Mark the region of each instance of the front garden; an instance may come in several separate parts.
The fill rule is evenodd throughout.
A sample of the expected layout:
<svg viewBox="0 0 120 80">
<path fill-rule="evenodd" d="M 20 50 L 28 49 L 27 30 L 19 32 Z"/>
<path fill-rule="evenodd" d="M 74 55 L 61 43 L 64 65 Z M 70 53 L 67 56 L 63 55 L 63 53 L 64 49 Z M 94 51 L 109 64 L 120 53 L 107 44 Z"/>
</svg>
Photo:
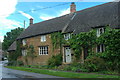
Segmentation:
<svg viewBox="0 0 120 80">
<path fill-rule="evenodd" d="M 69 41 L 68 39 L 67 44 L 69 44 L 71 48 L 74 52 L 75 59 L 72 64 L 66 65 L 62 65 L 62 55 L 61 53 L 55 56 L 53 55 L 48 61 L 48 65 L 42 65 L 44 66 L 36 65 L 24 65 L 22 61 L 18 61 L 14 60 L 7 64 L 9 65 L 8 68 L 16 69 L 21 70 L 46 74 L 58 76 L 72 78 L 117 78 L 120 73 L 120 30 L 118 29 L 111 29 L 108 27 L 106 27 L 106 31 L 99 37 L 96 36 L 96 30 L 93 30 L 89 32 L 83 32 L 79 34 L 75 35 L 72 35 L 72 37 Z M 60 49 L 63 44 L 66 44 L 67 43 L 62 40 L 62 37 L 60 33 L 57 33 L 52 36 L 53 37 L 53 41 L 52 41 L 54 46 L 53 49 L 54 47 L 59 45 L 59 47 Z M 104 44 L 105 46 L 105 51 L 103 52 L 97 53 L 93 52 L 93 48 L 97 45 L 101 45 L 99 44 Z M 83 49 L 87 49 L 86 48 L 88 49 L 88 53 L 89 53 L 87 57 L 84 62 L 85 63 L 80 63 L 80 56 Z M 101 74 L 111 74 L 109 75 L 98 75 L 98 73 Z M 54 70 L 52 74 L 50 71 L 52 70 Z M 16 66 L 23 66 L 21 67 L 14 67 Z M 94 74 L 87 74 L 89 73 L 96 73 Z M 69 71 L 67 72 L 61 72 L 63 71 Z M 72 73 L 74 72 L 79 72 L 77 73 Z M 45 69 L 46 70 L 41 70 L 41 69 Z M 88 73 L 83 73 L 83 72 L 87 72 Z M 57 38 L 58 40 L 55 39 Z M 17 54 L 16 56 L 18 57 Z"/>
</svg>

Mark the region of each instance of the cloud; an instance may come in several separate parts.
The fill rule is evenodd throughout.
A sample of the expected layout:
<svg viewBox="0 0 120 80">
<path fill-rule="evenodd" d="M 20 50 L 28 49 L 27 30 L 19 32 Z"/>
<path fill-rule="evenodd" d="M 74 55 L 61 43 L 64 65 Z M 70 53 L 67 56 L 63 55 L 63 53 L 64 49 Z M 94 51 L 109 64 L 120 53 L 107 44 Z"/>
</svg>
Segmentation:
<svg viewBox="0 0 120 80">
<path fill-rule="evenodd" d="M 14 12 L 16 8 L 15 7 L 17 4 L 17 0 L 10 0 L 12 1 L 6 0 L 1 0 L 0 3 L 0 16 L 3 17 L 7 17 L 12 13 Z"/>
<path fill-rule="evenodd" d="M 3 42 L 4 36 L 3 37 L 2 33 L 0 33 L 0 42 Z"/>
<path fill-rule="evenodd" d="M 28 14 L 23 12 L 24 11 L 19 11 L 19 13 L 20 13 L 24 16 L 28 18 L 28 19 L 33 18 L 32 16 Z"/>
<path fill-rule="evenodd" d="M 68 9 L 65 9 L 58 12 L 60 13 L 55 16 L 53 16 L 46 14 L 42 14 L 40 15 L 40 19 L 45 20 L 47 20 L 60 16 L 67 14 L 71 13 L 70 12 L 70 8 L 66 8 Z"/>
<path fill-rule="evenodd" d="M 66 15 L 64 14 L 69 14 L 70 12 L 70 8 L 68 8 L 64 10 L 61 10 L 59 16 Z"/>
<path fill-rule="evenodd" d="M 4 36 L 0 36 L 0 41 L 3 42 Z"/>
<path fill-rule="evenodd" d="M 19 27 L 23 27 L 21 25 L 23 24 L 17 21 L 4 18 L 2 20 L 2 24 L 1 22 L 0 27 L 2 27 L 3 31 L 5 29 L 13 29 Z"/>
<path fill-rule="evenodd" d="M 17 3 L 18 3 L 17 0 L 0 0 L 0 31 L 6 33 L 5 32 L 5 31 L 19 27 L 22 27 L 20 22 L 13 20 L 7 18 L 11 15 L 11 14 L 15 12 Z M 0 34 L 0 40 L 3 41 L 3 35 L 5 34 L 1 33 L 3 34 Z"/>
<path fill-rule="evenodd" d="M 52 16 L 45 14 L 41 14 L 40 19 L 44 20 L 48 20 L 54 18 L 56 16 Z"/>
</svg>

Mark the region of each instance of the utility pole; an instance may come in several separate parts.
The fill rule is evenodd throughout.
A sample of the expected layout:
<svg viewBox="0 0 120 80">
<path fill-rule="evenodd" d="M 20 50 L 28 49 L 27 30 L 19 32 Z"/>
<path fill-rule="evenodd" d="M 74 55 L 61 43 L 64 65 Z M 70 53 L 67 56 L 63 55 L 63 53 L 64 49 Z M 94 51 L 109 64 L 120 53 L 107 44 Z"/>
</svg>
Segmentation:
<svg viewBox="0 0 120 80">
<path fill-rule="evenodd" d="M 25 29 L 25 19 L 24 21 L 24 31 Z"/>
</svg>

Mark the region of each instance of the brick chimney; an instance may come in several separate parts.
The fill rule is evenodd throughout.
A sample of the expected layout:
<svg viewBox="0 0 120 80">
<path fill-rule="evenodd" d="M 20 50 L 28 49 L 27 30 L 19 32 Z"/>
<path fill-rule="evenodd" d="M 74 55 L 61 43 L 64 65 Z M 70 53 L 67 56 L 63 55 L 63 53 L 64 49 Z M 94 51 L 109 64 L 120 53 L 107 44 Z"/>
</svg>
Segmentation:
<svg viewBox="0 0 120 80">
<path fill-rule="evenodd" d="M 28 25 L 32 25 L 33 23 L 33 18 L 30 18 L 30 24 Z"/>
<path fill-rule="evenodd" d="M 72 13 L 76 12 L 76 6 L 74 2 L 72 2 L 70 6 L 70 12 Z"/>
</svg>

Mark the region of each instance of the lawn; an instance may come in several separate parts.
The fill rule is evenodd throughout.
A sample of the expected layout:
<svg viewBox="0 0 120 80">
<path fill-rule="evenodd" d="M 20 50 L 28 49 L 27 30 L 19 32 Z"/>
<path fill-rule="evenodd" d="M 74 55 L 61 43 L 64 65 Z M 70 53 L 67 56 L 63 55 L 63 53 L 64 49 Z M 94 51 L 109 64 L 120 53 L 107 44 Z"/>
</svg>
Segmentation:
<svg viewBox="0 0 120 80">
<path fill-rule="evenodd" d="M 30 72 L 38 73 L 42 74 L 46 74 L 56 76 L 68 78 L 116 78 L 120 77 L 116 75 L 117 76 L 113 75 L 105 75 L 97 74 L 83 73 L 77 73 L 71 72 L 57 71 L 51 70 L 37 69 L 29 68 L 23 67 L 9 66 L 5 66 L 8 68 L 19 70 Z"/>
</svg>

